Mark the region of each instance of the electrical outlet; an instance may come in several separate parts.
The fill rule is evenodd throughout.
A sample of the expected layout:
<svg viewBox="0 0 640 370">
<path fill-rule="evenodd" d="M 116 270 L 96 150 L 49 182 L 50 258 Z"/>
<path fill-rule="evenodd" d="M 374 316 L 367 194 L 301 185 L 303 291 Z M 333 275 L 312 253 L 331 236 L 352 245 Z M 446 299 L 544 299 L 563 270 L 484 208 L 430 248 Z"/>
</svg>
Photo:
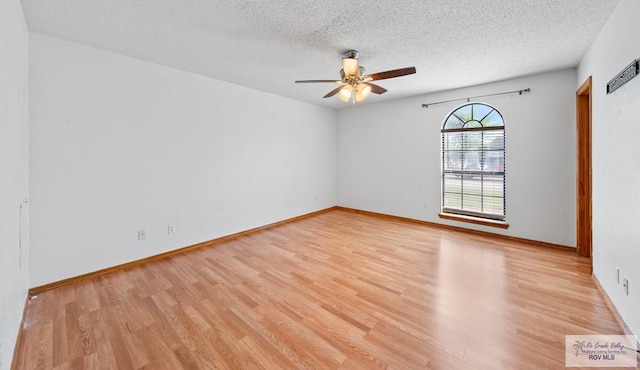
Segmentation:
<svg viewBox="0 0 640 370">
<path fill-rule="evenodd" d="M 167 230 L 168 234 L 174 234 L 175 232 L 175 225 L 168 225 L 168 229 Z"/>
<path fill-rule="evenodd" d="M 146 238 L 146 232 L 143 228 L 142 230 L 138 230 L 138 240 L 145 240 Z"/>
<path fill-rule="evenodd" d="M 623 290 L 624 294 L 628 296 L 629 294 L 629 282 L 627 277 L 623 277 L 623 282 L 622 287 L 623 285 Z"/>
<path fill-rule="evenodd" d="M 620 282 L 620 268 L 616 266 L 615 265 L 616 273 L 616 282 L 619 286 Z"/>
</svg>

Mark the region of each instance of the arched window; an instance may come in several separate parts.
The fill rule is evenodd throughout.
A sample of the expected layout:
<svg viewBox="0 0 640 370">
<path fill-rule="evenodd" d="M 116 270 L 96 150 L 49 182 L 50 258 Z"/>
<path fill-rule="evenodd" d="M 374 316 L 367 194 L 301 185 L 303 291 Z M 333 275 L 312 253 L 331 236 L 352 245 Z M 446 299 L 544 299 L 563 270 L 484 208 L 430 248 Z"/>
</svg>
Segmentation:
<svg viewBox="0 0 640 370">
<path fill-rule="evenodd" d="M 505 221 L 505 131 L 503 117 L 494 107 L 480 103 L 469 103 L 455 109 L 445 120 L 441 131 L 442 135 L 442 212 Z"/>
</svg>

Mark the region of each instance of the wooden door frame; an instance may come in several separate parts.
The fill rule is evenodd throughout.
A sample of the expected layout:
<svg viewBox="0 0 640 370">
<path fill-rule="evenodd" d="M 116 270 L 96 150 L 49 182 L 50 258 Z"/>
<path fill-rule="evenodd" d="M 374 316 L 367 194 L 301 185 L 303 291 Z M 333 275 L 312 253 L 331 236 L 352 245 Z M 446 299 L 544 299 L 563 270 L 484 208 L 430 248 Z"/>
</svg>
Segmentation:
<svg viewBox="0 0 640 370">
<path fill-rule="evenodd" d="M 577 139 L 576 146 L 577 150 L 576 179 L 576 207 L 577 229 L 576 248 L 579 256 L 590 257 L 591 269 L 593 269 L 592 244 L 592 78 L 590 75 L 579 88 L 576 92 L 576 105 Z"/>
</svg>

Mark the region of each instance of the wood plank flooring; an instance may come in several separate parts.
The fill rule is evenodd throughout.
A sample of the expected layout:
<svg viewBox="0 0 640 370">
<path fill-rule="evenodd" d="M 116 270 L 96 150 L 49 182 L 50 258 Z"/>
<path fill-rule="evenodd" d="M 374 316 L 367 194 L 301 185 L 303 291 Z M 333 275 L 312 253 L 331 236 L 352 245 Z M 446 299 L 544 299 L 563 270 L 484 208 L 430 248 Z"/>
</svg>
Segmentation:
<svg viewBox="0 0 640 370">
<path fill-rule="evenodd" d="M 18 369 L 492 369 L 563 369 L 565 334 L 624 334 L 590 278 L 588 260 L 568 251 L 533 246 L 343 210 L 335 210 L 165 259 L 45 292 L 29 301 L 16 363 Z"/>
</svg>

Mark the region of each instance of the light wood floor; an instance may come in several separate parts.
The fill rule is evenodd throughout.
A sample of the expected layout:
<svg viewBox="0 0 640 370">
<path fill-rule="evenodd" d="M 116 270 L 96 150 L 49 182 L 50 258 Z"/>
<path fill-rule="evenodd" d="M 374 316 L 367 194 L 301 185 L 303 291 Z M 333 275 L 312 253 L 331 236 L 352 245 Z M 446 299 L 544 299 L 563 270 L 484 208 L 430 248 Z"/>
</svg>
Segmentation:
<svg viewBox="0 0 640 370">
<path fill-rule="evenodd" d="M 336 210 L 234 239 L 217 245 L 42 293 L 29 302 L 16 364 L 18 369 L 306 369 L 423 369 L 563 369 L 565 334 L 624 334 L 590 278 L 588 261 L 572 252 L 532 246 L 342 210 Z"/>
</svg>

